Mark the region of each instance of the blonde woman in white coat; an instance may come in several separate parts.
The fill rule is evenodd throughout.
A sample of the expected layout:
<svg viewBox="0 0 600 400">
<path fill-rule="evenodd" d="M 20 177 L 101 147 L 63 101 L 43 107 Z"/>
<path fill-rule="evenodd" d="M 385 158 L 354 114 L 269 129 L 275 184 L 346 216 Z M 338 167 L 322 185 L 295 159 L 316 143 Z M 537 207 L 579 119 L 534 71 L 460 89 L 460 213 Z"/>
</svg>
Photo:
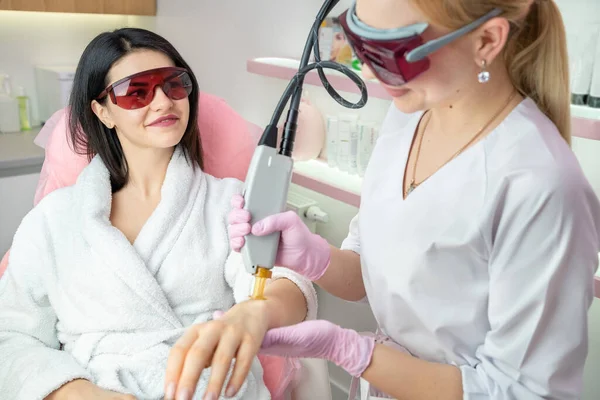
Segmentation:
<svg viewBox="0 0 600 400">
<path fill-rule="evenodd" d="M 393 97 L 393 104 L 384 123 L 364 179 L 359 214 L 351 224 L 349 235 L 338 250 L 304 228 L 293 214 L 278 215 L 250 226 L 250 216 L 242 208 L 243 198 L 236 196 L 237 209 L 231 215 L 232 247 L 242 248 L 245 234 L 262 235 L 282 231 L 278 263 L 309 277 L 333 295 L 351 301 L 368 300 L 383 335 L 397 346 L 388 346 L 324 321 L 311 321 L 269 332 L 262 347 L 275 354 L 326 358 L 396 399 L 478 399 L 580 399 L 582 391 L 583 370 L 587 354 L 587 313 L 593 298 L 593 281 L 600 249 L 600 205 L 570 148 L 570 95 L 564 27 L 556 4 L 551 0 L 360 0 L 339 18 L 344 31 L 364 64 L 366 77 L 377 77 Z"/>
</svg>

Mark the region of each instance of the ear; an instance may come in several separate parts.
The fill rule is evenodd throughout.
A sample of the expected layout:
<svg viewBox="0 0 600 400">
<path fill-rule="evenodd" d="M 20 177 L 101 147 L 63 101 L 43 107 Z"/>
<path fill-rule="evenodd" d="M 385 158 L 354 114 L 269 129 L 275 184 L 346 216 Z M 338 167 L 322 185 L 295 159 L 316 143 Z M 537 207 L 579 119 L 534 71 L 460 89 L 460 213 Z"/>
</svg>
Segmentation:
<svg viewBox="0 0 600 400">
<path fill-rule="evenodd" d="M 102 105 L 98 101 L 94 100 L 91 103 L 91 107 L 93 111 L 98 118 L 107 128 L 112 129 L 116 126 L 115 125 L 110 114 L 107 107 Z"/>
<path fill-rule="evenodd" d="M 504 48 L 508 39 L 510 29 L 510 25 L 507 19 L 498 17 L 490 20 L 480 27 L 475 33 L 474 52 L 474 60 L 478 66 L 482 66 L 482 61 L 485 61 L 487 65 L 490 65 L 501 52 Z"/>
</svg>

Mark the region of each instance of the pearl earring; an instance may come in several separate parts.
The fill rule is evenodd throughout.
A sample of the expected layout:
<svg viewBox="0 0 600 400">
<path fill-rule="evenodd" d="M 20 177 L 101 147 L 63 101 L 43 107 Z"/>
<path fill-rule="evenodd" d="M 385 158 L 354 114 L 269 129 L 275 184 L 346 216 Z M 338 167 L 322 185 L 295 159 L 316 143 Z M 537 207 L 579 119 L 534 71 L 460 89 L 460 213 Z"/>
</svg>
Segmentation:
<svg viewBox="0 0 600 400">
<path fill-rule="evenodd" d="M 487 83 L 490 79 L 490 73 L 486 69 L 487 64 L 486 60 L 482 60 L 481 65 L 481 71 L 478 75 L 478 79 L 479 83 Z"/>
</svg>

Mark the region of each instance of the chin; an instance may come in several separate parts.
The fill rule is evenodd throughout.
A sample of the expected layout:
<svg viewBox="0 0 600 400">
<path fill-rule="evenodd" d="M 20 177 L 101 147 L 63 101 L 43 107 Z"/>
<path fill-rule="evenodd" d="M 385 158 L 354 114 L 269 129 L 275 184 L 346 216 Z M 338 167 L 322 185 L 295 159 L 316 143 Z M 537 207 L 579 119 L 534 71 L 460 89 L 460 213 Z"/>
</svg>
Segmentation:
<svg viewBox="0 0 600 400">
<path fill-rule="evenodd" d="M 185 133 L 175 129 L 173 130 L 163 130 L 160 132 L 153 132 L 149 137 L 152 147 L 161 148 L 166 148 L 173 147 L 180 143 Z"/>
<path fill-rule="evenodd" d="M 403 113 L 410 114 L 418 112 L 423 110 L 424 108 L 422 103 L 410 98 L 410 96 L 404 96 L 392 99 L 396 108 Z"/>
</svg>

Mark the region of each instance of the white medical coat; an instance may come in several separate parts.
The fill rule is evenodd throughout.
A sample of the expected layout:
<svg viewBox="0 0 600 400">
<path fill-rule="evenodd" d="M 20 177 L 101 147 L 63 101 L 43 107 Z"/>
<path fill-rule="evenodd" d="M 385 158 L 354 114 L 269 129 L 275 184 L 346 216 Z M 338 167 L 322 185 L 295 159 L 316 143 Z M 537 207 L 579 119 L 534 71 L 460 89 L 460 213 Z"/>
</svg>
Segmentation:
<svg viewBox="0 0 600 400">
<path fill-rule="evenodd" d="M 392 107 L 385 120 L 364 179 L 360 210 L 342 247 L 360 253 L 367 299 L 383 332 L 420 359 L 457 365 L 462 373 L 464 399 L 575 399 L 580 397 L 584 364 L 587 353 L 587 313 L 593 298 L 593 279 L 600 249 L 600 206 L 575 157 L 553 124 L 530 99 L 525 99 L 492 133 L 447 164 L 403 199 L 403 176 L 413 136 L 422 113 L 406 115 Z"/>
</svg>

